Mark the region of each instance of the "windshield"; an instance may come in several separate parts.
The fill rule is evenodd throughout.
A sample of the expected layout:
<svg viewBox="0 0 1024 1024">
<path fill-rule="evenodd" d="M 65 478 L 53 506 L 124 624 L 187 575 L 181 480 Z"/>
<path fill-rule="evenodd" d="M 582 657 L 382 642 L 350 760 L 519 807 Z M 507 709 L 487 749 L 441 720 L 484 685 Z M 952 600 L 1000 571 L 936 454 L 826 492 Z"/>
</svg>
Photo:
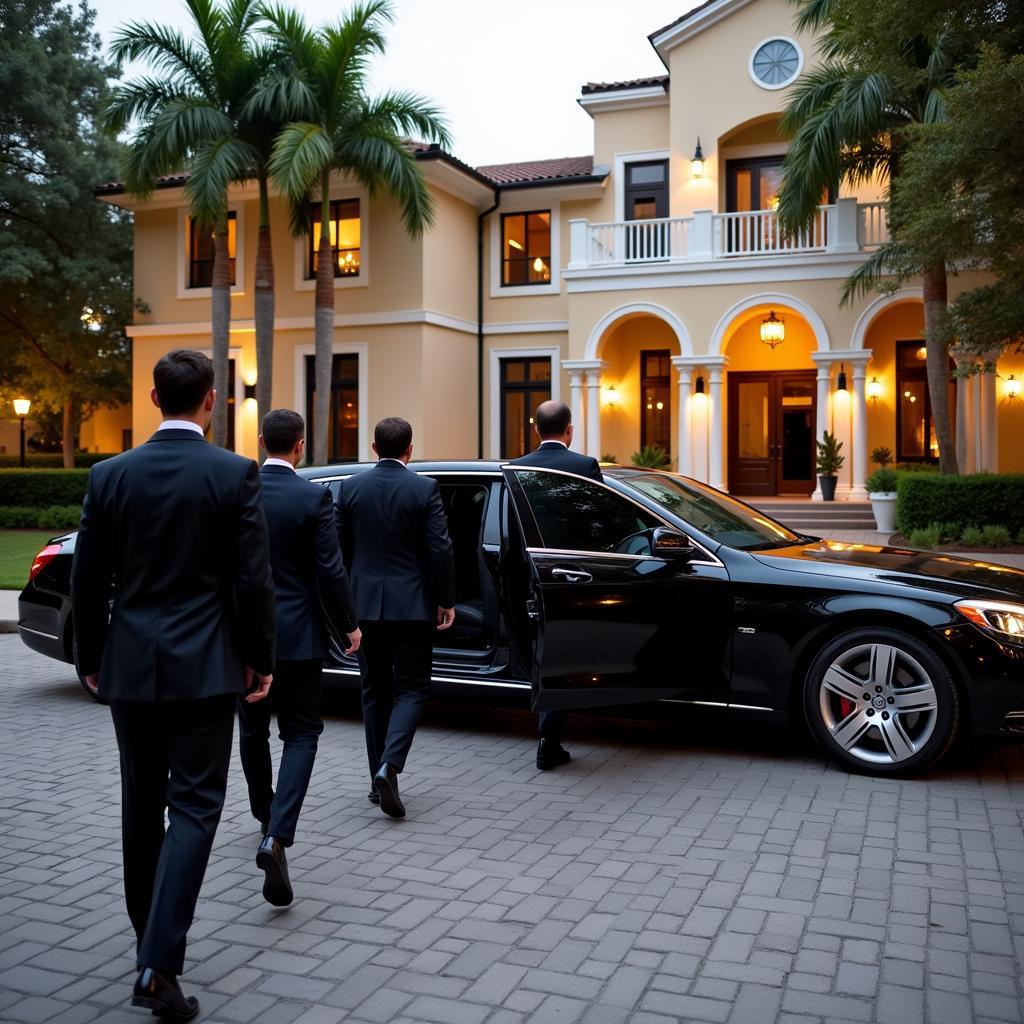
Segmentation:
<svg viewBox="0 0 1024 1024">
<path fill-rule="evenodd" d="M 649 473 L 624 476 L 620 479 L 719 543 L 735 548 L 747 550 L 800 542 L 800 536 L 736 500 L 691 481 L 666 473 Z"/>
</svg>

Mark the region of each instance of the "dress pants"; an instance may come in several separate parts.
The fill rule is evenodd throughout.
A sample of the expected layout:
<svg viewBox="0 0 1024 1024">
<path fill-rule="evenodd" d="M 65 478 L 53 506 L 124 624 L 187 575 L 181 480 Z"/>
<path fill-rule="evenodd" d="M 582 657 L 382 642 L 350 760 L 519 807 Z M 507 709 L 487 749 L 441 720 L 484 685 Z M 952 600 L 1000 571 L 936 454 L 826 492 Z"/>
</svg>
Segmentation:
<svg viewBox="0 0 1024 1024">
<path fill-rule="evenodd" d="M 539 713 L 539 734 L 541 739 L 560 745 L 568 712 L 562 711 L 547 711 Z"/>
<path fill-rule="evenodd" d="M 403 771 L 430 685 L 434 623 L 427 621 L 379 621 L 361 621 L 362 641 L 358 654 L 362 681 L 362 701 L 368 759 L 371 779 L 385 761 L 398 772 Z"/>
<path fill-rule="evenodd" d="M 138 964 L 175 976 L 183 972 L 186 940 L 223 807 L 232 745 L 235 695 L 229 694 L 201 699 L 154 702 L 110 700 L 110 708 L 119 747 L 122 789 L 122 842 L 127 909 L 138 939 Z M 170 822 L 165 833 L 165 808 Z"/>
<path fill-rule="evenodd" d="M 298 661 L 279 661 L 274 667 L 274 681 L 268 699 L 250 704 L 240 697 L 238 701 L 240 758 L 248 787 L 251 812 L 258 821 L 269 822 L 268 832 L 287 847 L 292 845 L 301 809 L 312 774 L 319 739 L 324 727 L 320 712 L 322 663 L 319 659 Z M 279 735 L 283 743 L 276 792 L 274 788 L 269 741 L 272 709 L 276 715 Z"/>
</svg>

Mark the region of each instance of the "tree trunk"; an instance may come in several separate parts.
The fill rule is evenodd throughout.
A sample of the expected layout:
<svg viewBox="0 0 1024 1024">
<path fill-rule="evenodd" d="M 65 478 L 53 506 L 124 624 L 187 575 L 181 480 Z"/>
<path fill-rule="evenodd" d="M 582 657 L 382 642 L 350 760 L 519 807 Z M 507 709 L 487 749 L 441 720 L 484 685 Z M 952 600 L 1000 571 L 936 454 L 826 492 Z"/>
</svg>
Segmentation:
<svg viewBox="0 0 1024 1024">
<path fill-rule="evenodd" d="M 940 471 L 947 474 L 959 474 L 949 398 L 950 371 L 949 366 L 949 348 L 951 337 L 951 324 L 948 307 L 946 266 L 943 261 L 925 267 L 923 271 L 923 298 L 927 360 L 926 366 L 932 417 L 939 449 Z"/>
<path fill-rule="evenodd" d="M 212 442 L 221 447 L 227 447 L 229 372 L 229 347 L 231 270 L 229 260 L 227 215 L 219 220 L 216 228 L 211 296 L 212 345 L 214 370 L 214 384 L 217 394 L 212 420 Z"/>
<path fill-rule="evenodd" d="M 254 307 L 256 360 L 257 367 L 256 396 L 259 422 L 262 426 L 263 419 L 272 408 L 272 387 L 275 307 L 275 287 L 269 210 L 267 177 L 264 173 L 259 179 L 260 199 L 260 219 L 255 271 Z M 260 450 L 260 462 L 265 458 L 265 452 Z"/>
<path fill-rule="evenodd" d="M 65 400 L 63 406 L 62 433 L 62 452 L 64 468 L 74 468 L 74 397 L 69 395 Z"/>
<path fill-rule="evenodd" d="M 329 171 L 325 171 L 322 178 L 321 189 L 320 235 L 315 294 L 315 388 L 313 446 L 313 465 L 325 465 L 328 459 L 333 351 L 334 288 L 334 268 L 331 247 L 330 230 Z"/>
</svg>

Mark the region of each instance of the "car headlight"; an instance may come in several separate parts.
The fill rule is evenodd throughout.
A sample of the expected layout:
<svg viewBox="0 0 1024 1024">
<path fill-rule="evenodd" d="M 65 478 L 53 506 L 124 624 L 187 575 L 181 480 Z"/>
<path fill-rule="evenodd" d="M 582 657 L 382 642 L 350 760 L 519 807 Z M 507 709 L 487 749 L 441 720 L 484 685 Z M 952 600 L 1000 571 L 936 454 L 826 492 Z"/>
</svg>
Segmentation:
<svg viewBox="0 0 1024 1024">
<path fill-rule="evenodd" d="M 1020 643 L 1024 643 L 1024 605 L 994 601 L 969 599 L 956 602 L 955 607 L 970 621 L 986 631 L 997 634 Z"/>
</svg>

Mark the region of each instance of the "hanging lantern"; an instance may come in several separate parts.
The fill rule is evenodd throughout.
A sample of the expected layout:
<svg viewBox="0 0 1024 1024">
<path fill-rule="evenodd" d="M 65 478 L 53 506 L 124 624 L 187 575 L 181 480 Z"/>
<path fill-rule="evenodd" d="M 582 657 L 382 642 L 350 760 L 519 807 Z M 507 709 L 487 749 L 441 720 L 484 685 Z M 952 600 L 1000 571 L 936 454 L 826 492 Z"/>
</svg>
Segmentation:
<svg viewBox="0 0 1024 1024">
<path fill-rule="evenodd" d="M 848 392 L 847 381 L 847 376 L 843 364 L 841 364 L 837 379 L 837 392 Z"/>
<path fill-rule="evenodd" d="M 699 135 L 698 137 L 695 151 L 691 161 L 691 168 L 692 176 L 698 179 L 703 177 L 704 173 L 704 157 L 701 146 Z"/>
<path fill-rule="evenodd" d="M 778 318 L 773 309 L 767 318 L 762 321 L 760 327 L 760 341 L 773 349 L 785 340 L 785 329 L 784 320 Z"/>
</svg>

